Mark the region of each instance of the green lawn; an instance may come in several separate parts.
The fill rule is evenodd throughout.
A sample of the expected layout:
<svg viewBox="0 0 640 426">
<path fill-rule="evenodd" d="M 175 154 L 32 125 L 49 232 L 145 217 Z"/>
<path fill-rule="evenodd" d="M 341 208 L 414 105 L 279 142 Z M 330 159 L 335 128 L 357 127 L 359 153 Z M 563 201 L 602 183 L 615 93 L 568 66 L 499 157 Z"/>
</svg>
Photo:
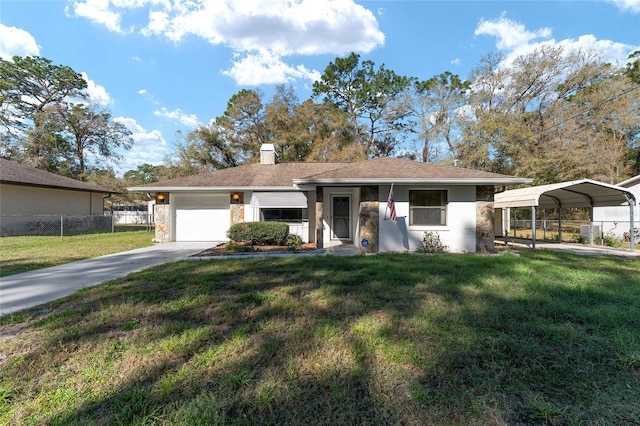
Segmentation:
<svg viewBox="0 0 640 426">
<path fill-rule="evenodd" d="M 145 230 L 135 230 L 123 232 L 90 234 L 73 236 L 66 236 L 61 240 L 60 236 L 44 236 L 4 237 L 0 238 L 0 277 L 42 268 L 134 249 L 152 245 L 153 233 Z"/>
<path fill-rule="evenodd" d="M 92 425 L 135 424 L 184 425 L 278 425 L 337 424 L 390 425 L 637 425 L 640 414 L 640 261 L 576 256 L 543 251 L 526 251 L 519 255 L 389 255 L 342 257 L 300 257 L 188 261 L 160 266 L 82 291 L 62 300 L 0 319 L 0 425 Z"/>
</svg>

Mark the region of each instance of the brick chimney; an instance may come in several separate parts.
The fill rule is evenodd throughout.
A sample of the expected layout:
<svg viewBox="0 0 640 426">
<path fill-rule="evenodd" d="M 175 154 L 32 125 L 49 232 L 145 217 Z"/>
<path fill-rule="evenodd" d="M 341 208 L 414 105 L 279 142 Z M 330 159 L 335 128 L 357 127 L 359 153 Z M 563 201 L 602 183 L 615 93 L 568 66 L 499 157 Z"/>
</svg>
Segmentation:
<svg viewBox="0 0 640 426">
<path fill-rule="evenodd" d="M 276 164 L 276 157 L 275 148 L 273 144 L 262 144 L 260 151 L 260 163 L 263 164 L 273 165 Z"/>
</svg>

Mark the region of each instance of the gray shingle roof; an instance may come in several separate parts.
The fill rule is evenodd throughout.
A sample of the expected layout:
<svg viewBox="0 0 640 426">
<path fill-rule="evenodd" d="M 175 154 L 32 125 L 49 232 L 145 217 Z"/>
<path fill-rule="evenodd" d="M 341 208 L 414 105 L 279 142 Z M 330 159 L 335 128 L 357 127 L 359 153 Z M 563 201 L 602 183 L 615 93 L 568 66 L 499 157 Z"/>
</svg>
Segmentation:
<svg viewBox="0 0 640 426">
<path fill-rule="evenodd" d="M 231 168 L 222 169 L 191 176 L 162 181 L 141 186 L 135 188 L 169 188 L 202 187 L 210 188 L 219 187 L 229 188 L 252 187 L 292 187 L 295 178 L 322 173 L 347 165 L 347 163 L 279 163 L 273 165 L 254 163 Z"/>
<path fill-rule="evenodd" d="M 410 182 L 415 183 L 482 184 L 509 185 L 531 183 L 530 179 L 469 169 L 417 162 L 398 158 L 382 157 L 355 163 L 280 163 L 272 165 L 260 164 L 248 164 L 232 168 L 223 169 L 191 176 L 168 180 L 130 188 L 134 190 L 163 191 L 186 189 L 247 188 L 277 188 L 290 189 L 295 184 L 333 184 L 354 185 L 372 183 Z"/>
<path fill-rule="evenodd" d="M 92 192 L 109 193 L 116 193 L 116 191 L 112 191 L 101 187 L 97 185 L 87 183 L 24 165 L 15 162 L 0 158 L 0 182 L 10 184 L 33 186 L 63 189 Z"/>
<path fill-rule="evenodd" d="M 472 180 L 495 181 L 509 181 L 515 179 L 523 180 L 522 184 L 529 180 L 506 175 L 465 168 L 446 166 L 430 163 L 417 162 L 399 158 L 380 157 L 360 162 L 351 164 L 322 173 L 304 177 L 296 180 L 296 182 L 317 183 L 327 183 L 333 181 L 343 181 L 352 182 L 373 180 L 384 181 L 423 181 L 444 181 L 449 182 L 458 180 L 462 182 Z"/>
</svg>

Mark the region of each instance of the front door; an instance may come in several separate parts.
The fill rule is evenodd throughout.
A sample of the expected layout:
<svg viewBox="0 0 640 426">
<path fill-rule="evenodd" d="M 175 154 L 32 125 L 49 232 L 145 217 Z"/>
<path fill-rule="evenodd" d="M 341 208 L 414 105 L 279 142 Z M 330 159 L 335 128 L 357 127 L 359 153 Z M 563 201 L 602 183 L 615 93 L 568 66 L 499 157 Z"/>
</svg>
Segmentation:
<svg viewBox="0 0 640 426">
<path fill-rule="evenodd" d="M 351 240 L 350 214 L 351 206 L 350 200 L 352 198 L 348 195 L 331 195 L 331 213 L 332 217 L 331 230 L 332 239 L 345 240 Z"/>
</svg>

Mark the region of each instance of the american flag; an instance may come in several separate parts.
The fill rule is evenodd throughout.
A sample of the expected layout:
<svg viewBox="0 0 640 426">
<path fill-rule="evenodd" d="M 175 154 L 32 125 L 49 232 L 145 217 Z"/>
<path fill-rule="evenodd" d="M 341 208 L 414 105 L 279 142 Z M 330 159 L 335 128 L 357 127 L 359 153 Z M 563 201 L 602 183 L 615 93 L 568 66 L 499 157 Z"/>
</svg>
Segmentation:
<svg viewBox="0 0 640 426">
<path fill-rule="evenodd" d="M 397 216 L 395 206 L 394 196 L 393 189 L 393 185 L 392 185 L 388 196 L 387 203 L 387 207 L 389 211 L 389 219 L 393 221 L 397 221 Z"/>
</svg>

